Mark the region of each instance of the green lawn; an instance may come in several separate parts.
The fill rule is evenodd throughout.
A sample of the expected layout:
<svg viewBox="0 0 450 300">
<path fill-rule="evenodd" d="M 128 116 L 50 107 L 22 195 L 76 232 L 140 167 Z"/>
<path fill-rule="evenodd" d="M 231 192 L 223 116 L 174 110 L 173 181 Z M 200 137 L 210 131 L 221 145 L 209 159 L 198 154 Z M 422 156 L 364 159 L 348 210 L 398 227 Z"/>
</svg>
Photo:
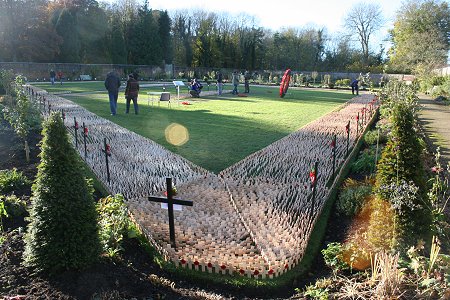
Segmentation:
<svg viewBox="0 0 450 300">
<path fill-rule="evenodd" d="M 55 85 L 51 85 L 49 82 L 31 83 L 35 86 L 46 90 L 50 93 L 66 92 L 70 91 L 72 93 L 85 93 L 92 92 L 105 91 L 104 81 L 79 81 L 77 82 L 65 82 L 61 85 L 59 82 L 55 82 Z M 145 85 L 154 84 L 153 82 L 140 82 L 141 86 L 141 92 L 154 91 L 163 91 L 163 87 L 153 88 L 155 87 L 145 87 Z M 167 92 L 176 93 L 176 89 L 171 82 L 167 82 L 164 87 Z M 188 90 L 187 85 L 180 90 L 181 93 L 186 93 Z M 122 88 L 125 88 L 126 81 L 122 81 Z M 205 90 L 209 90 L 207 86 L 205 86 Z M 215 87 L 211 86 L 210 89 L 215 89 Z"/>
<path fill-rule="evenodd" d="M 170 109 L 164 101 L 159 105 L 147 106 L 147 95 L 141 95 L 139 99 L 140 107 L 140 114 L 135 116 L 132 104 L 129 116 L 125 114 L 125 102 L 123 92 L 119 95 L 118 115 L 110 117 L 108 98 L 106 92 L 83 95 L 75 95 L 66 97 L 98 115 L 110 120 L 143 136 L 147 137 L 203 167 L 216 173 L 237 162 L 252 153 L 289 134 L 306 124 L 331 111 L 351 98 L 351 94 L 347 92 L 303 90 L 290 89 L 284 100 L 279 98 L 277 88 L 263 87 L 251 87 L 251 94 L 247 97 L 239 97 L 228 94 L 218 97 L 212 96 L 196 100 L 188 99 L 192 104 L 188 106 L 172 104 Z M 171 123 L 177 123 L 185 127 L 189 134 L 189 139 L 185 144 L 178 146 L 170 144 L 165 138 L 165 130 Z M 161 91 L 161 87 L 153 90 Z"/>
</svg>

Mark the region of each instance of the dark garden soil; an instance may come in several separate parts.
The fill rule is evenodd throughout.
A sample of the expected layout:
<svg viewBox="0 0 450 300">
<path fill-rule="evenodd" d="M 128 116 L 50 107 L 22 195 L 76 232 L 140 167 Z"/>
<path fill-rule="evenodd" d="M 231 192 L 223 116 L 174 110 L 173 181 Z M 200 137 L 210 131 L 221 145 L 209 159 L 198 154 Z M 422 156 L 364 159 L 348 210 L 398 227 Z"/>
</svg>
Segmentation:
<svg viewBox="0 0 450 300">
<path fill-rule="evenodd" d="M 24 246 L 23 237 L 27 222 L 23 219 L 5 220 L 4 224 L 6 240 L 0 247 L 0 297 L 7 299 L 260 299 L 286 299 L 293 296 L 296 288 L 302 288 L 319 278 L 329 274 L 321 255 L 316 258 L 312 270 L 304 280 L 295 281 L 290 285 L 270 294 L 263 290 L 238 289 L 233 287 L 212 285 L 211 283 L 195 282 L 187 278 L 179 278 L 159 268 L 136 239 L 125 239 L 124 250 L 120 258 L 114 260 L 104 257 L 98 263 L 83 271 L 64 272 L 52 278 L 42 275 L 37 275 L 22 265 L 22 258 Z M 32 134 L 30 139 L 31 153 L 31 163 L 26 163 L 22 144 L 15 134 L 3 124 L 0 124 L 0 169 L 10 169 L 14 167 L 21 171 L 31 179 L 35 177 L 37 171 L 40 135 L 36 133 Z M 331 214 L 324 242 L 343 241 L 346 236 L 346 231 L 350 226 L 350 221 Z M 29 202 L 31 192 L 29 188 L 16 194 Z"/>
</svg>

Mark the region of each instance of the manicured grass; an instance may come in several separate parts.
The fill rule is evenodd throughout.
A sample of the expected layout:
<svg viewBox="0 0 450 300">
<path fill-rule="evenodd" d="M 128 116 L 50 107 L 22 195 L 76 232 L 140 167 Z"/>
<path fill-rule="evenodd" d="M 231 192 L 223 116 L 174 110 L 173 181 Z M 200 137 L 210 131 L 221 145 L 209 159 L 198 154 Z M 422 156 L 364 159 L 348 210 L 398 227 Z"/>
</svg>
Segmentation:
<svg viewBox="0 0 450 300">
<path fill-rule="evenodd" d="M 58 81 L 53 86 L 49 82 L 31 83 L 35 86 L 46 90 L 50 93 L 68 92 L 75 93 L 83 93 L 105 91 L 104 81 L 76 81 L 74 82 L 63 82 L 62 86 Z M 157 88 L 153 87 L 146 87 L 146 85 L 152 84 L 156 84 L 155 82 L 151 82 L 141 81 L 141 92 L 144 93 L 148 91 L 156 91 L 160 92 L 164 90 L 162 86 Z M 171 82 L 168 82 L 163 84 L 166 91 L 176 94 L 176 89 Z M 187 86 L 181 88 L 180 92 L 185 94 L 188 90 Z M 127 81 L 121 80 L 122 85 L 121 88 L 124 89 Z M 210 86 L 210 90 L 215 90 L 215 86 Z M 205 84 L 205 90 L 208 90 L 208 88 Z"/>
<path fill-rule="evenodd" d="M 150 139 L 181 155 L 196 164 L 216 173 L 237 162 L 252 153 L 266 146 L 283 137 L 325 114 L 330 112 L 351 98 L 351 94 L 328 91 L 302 90 L 290 89 L 285 98 L 280 99 L 278 95 L 278 89 L 269 87 L 251 87 L 251 93 L 246 97 L 241 97 L 225 94 L 220 97 L 212 96 L 195 100 L 188 99 L 192 105 L 172 104 L 170 109 L 165 101 L 159 105 L 147 106 L 147 95 L 141 95 L 139 99 L 140 107 L 140 114 L 135 116 L 132 104 L 129 115 L 125 114 L 125 102 L 123 92 L 119 95 L 118 115 L 114 116 L 110 115 L 107 92 L 84 95 L 75 95 L 66 97 L 96 114 Z M 174 122 L 187 128 L 189 139 L 185 144 L 177 146 L 169 143 L 165 138 L 165 129 Z M 154 90 L 160 91 L 161 87 Z"/>
<path fill-rule="evenodd" d="M 48 82 L 36 83 L 32 83 L 32 85 L 46 90 L 50 93 L 61 92 L 65 92 L 69 91 L 73 93 L 87 92 L 96 91 L 100 91 L 105 90 L 104 82 L 98 81 L 87 81 L 69 82 L 65 82 L 61 85 L 57 80 L 53 86 Z"/>
</svg>

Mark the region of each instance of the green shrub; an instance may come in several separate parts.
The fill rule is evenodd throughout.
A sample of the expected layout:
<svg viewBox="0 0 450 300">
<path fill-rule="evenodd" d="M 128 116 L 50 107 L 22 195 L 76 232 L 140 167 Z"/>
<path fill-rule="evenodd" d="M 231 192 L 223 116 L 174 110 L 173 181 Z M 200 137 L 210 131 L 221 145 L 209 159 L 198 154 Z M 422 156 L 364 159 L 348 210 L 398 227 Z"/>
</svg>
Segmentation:
<svg viewBox="0 0 450 300">
<path fill-rule="evenodd" d="M 338 79 L 340 80 L 336 80 L 335 84 L 336 86 L 345 87 L 349 87 L 351 82 L 351 80 L 349 79 Z"/>
<path fill-rule="evenodd" d="M 361 209 L 364 204 L 365 199 L 372 191 L 372 187 L 369 185 L 355 185 L 353 186 L 349 186 L 344 188 L 340 193 L 337 200 L 336 205 L 337 211 L 341 214 L 348 216 L 353 216 L 357 214 Z"/>
<path fill-rule="evenodd" d="M 419 193 L 411 199 L 413 206 L 397 204 L 405 208 L 402 212 L 401 219 L 403 224 L 408 224 L 407 228 L 398 227 L 400 236 L 402 231 L 411 232 L 408 228 L 413 228 L 415 233 L 419 235 L 427 232 L 431 223 L 431 214 L 429 209 L 430 205 L 426 197 L 426 188 L 425 173 L 422 161 L 422 146 L 415 130 L 416 114 L 416 107 L 407 100 L 400 100 L 408 97 L 404 96 L 394 103 L 391 103 L 389 115 L 392 129 L 392 137 L 387 143 L 382 152 L 381 158 L 377 166 L 376 183 L 376 190 L 379 197 L 384 200 L 389 201 L 392 196 L 392 190 L 385 188 L 393 185 L 397 186 L 401 185 L 405 182 L 416 187 Z M 398 93 L 407 93 L 403 90 L 399 90 Z M 400 201 L 407 200 L 400 197 Z"/>
<path fill-rule="evenodd" d="M 92 186 L 84 177 L 80 159 L 70 142 L 60 113 L 52 113 L 44 124 L 43 133 L 43 139 L 41 143 L 41 162 L 38 168 L 37 180 L 33 186 L 32 204 L 30 214 L 30 221 L 25 239 L 24 261 L 27 266 L 34 267 L 36 271 L 52 274 L 71 269 L 75 270 L 83 268 L 97 260 L 101 251 L 98 233 L 97 214 L 92 196 L 93 192 Z"/>
<path fill-rule="evenodd" d="M 121 244 L 130 224 L 126 207 L 123 196 L 119 194 L 100 199 L 97 205 L 97 209 L 99 216 L 98 220 L 99 224 L 99 235 L 103 250 L 106 254 L 112 257 L 116 255 L 119 251 L 123 250 Z"/>
<path fill-rule="evenodd" d="M 385 133 L 381 130 L 378 132 L 378 130 L 369 130 L 364 136 L 364 141 L 367 146 L 376 145 L 377 143 L 377 139 L 379 144 L 385 144 L 387 141 L 387 137 Z M 379 133 L 379 141 L 378 139 L 378 135 Z"/>
<path fill-rule="evenodd" d="M 7 194 L 18 190 L 30 185 L 32 183 L 31 182 L 23 173 L 19 171 L 18 172 L 16 168 L 11 169 L 13 170 L 0 170 L 0 194 Z"/>
<path fill-rule="evenodd" d="M 337 242 L 333 242 L 328 244 L 326 249 L 322 249 L 321 252 L 323 256 L 326 265 L 332 269 L 335 274 L 339 272 L 349 268 L 349 265 L 343 260 L 343 256 L 344 248 L 342 244 Z"/>
<path fill-rule="evenodd" d="M 354 161 L 351 165 L 351 171 L 355 173 L 362 174 L 368 174 L 372 173 L 375 169 L 375 150 L 372 146 L 371 148 L 364 149 L 359 155 L 356 161 Z M 380 156 L 380 153 L 377 155 Z"/>
<path fill-rule="evenodd" d="M 15 195 L 5 196 L 0 195 L 0 202 L 4 203 L 4 207 L 9 217 L 17 217 L 26 216 L 27 212 L 27 206 L 25 201 L 19 198 Z"/>
</svg>

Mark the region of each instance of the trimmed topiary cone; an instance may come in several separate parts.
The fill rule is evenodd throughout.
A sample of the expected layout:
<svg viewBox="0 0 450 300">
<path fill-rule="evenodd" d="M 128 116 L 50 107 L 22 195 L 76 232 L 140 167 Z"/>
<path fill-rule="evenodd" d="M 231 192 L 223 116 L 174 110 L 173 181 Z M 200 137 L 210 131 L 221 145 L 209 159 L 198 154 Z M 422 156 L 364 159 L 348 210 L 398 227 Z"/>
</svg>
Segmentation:
<svg viewBox="0 0 450 300">
<path fill-rule="evenodd" d="M 24 257 L 26 265 L 34 268 L 39 272 L 46 272 L 52 274 L 65 270 L 82 269 L 98 259 L 101 249 L 98 236 L 97 214 L 92 194 L 92 188 L 84 176 L 78 155 L 69 142 L 68 136 L 60 114 L 54 112 L 43 125 L 43 139 L 41 143 L 41 162 L 38 168 L 37 178 L 33 187 L 32 204 L 30 215 L 31 222 L 28 226 L 28 231 L 25 238 L 26 243 Z"/>
</svg>

